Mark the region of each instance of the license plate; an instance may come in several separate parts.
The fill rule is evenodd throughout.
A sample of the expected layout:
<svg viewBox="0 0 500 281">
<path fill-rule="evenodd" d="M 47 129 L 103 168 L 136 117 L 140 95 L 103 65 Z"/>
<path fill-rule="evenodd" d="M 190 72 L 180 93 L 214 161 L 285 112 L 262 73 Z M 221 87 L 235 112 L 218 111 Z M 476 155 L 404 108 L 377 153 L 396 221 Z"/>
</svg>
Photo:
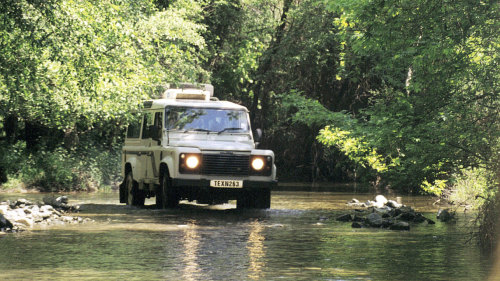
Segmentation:
<svg viewBox="0 0 500 281">
<path fill-rule="evenodd" d="M 210 182 L 210 186 L 212 187 L 221 188 L 243 188 L 243 181 L 241 180 L 211 180 Z"/>
</svg>

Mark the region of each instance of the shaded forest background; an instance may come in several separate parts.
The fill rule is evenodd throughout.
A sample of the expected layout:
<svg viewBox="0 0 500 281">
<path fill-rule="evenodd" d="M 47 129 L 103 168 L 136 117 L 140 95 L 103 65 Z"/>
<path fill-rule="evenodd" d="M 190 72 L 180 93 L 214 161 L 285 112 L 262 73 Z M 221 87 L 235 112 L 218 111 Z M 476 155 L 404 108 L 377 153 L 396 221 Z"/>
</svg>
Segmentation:
<svg viewBox="0 0 500 281">
<path fill-rule="evenodd" d="M 457 204 L 468 204 L 481 209 L 483 227 L 492 228 L 500 174 L 499 23 L 499 5 L 497 1 L 393 0 L 198 0 L 144 0 L 5 0 L 0 3 L 0 180 L 4 189 L 22 186 L 48 191 L 94 190 L 120 181 L 120 151 L 125 129 L 142 100 L 153 97 L 164 83 L 186 81 L 214 84 L 216 96 L 242 104 L 250 109 L 254 128 L 262 128 L 266 134 L 261 146 L 275 151 L 280 181 L 299 181 L 362 182 L 378 189 L 446 195 Z"/>
</svg>

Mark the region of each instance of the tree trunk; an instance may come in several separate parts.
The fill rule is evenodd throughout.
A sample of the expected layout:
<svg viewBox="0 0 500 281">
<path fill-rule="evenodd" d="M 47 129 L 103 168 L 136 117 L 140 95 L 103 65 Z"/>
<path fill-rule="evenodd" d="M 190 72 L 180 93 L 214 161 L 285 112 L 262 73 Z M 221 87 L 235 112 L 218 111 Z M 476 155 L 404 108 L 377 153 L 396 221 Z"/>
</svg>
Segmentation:
<svg viewBox="0 0 500 281">
<path fill-rule="evenodd" d="M 266 82 L 263 77 L 270 77 L 265 74 L 271 70 L 273 60 L 282 41 L 287 23 L 287 15 L 292 3 L 292 0 L 285 0 L 284 3 L 283 10 L 280 21 L 281 22 L 276 31 L 274 40 L 271 43 L 264 56 L 264 60 L 259 66 L 256 77 L 256 82 L 253 88 L 253 101 L 251 107 L 251 118 L 257 126 L 264 128 L 266 127 L 264 122 L 269 106 L 269 96 L 267 93 Z M 262 107 L 261 114 L 257 115 L 257 111 L 260 103 Z"/>
<path fill-rule="evenodd" d="M 17 133 L 17 129 L 18 123 L 17 116 L 10 114 L 8 115 L 7 115 L 4 121 L 4 129 L 6 136 L 6 138 L 7 142 L 11 144 L 15 142 Z"/>
</svg>

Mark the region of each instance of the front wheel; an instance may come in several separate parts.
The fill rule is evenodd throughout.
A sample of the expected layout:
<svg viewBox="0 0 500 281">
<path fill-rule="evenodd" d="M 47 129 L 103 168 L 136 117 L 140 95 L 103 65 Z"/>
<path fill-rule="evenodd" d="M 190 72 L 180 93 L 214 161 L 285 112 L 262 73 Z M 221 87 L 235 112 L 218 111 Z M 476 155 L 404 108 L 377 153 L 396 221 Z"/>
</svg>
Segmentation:
<svg viewBox="0 0 500 281">
<path fill-rule="evenodd" d="M 124 185 L 126 193 L 126 203 L 127 205 L 136 206 L 144 206 L 145 198 L 144 193 L 140 190 L 138 188 L 138 184 L 133 179 L 132 173 L 130 172 L 126 175 L 125 179 L 125 183 Z"/>
<path fill-rule="evenodd" d="M 270 188 L 261 188 L 259 189 L 255 189 L 244 191 L 237 200 L 237 209 L 247 208 L 266 209 L 270 208 L 271 199 Z"/>
<path fill-rule="evenodd" d="M 160 180 L 160 184 L 157 188 L 156 193 L 156 204 L 157 208 L 161 209 L 172 208 L 177 207 L 179 203 L 179 196 L 176 188 L 172 186 L 172 181 L 167 171 L 163 172 Z"/>
</svg>

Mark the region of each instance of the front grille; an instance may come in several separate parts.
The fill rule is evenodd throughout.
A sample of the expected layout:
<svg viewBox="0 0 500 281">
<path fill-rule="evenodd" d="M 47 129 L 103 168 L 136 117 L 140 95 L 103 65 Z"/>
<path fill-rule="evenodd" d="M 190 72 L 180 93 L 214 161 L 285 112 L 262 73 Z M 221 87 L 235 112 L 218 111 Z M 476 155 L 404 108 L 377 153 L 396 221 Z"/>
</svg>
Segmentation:
<svg viewBox="0 0 500 281">
<path fill-rule="evenodd" d="M 202 174 L 211 175 L 249 175 L 249 165 L 250 155 L 243 155 L 209 154 L 204 154 L 202 162 Z"/>
</svg>

